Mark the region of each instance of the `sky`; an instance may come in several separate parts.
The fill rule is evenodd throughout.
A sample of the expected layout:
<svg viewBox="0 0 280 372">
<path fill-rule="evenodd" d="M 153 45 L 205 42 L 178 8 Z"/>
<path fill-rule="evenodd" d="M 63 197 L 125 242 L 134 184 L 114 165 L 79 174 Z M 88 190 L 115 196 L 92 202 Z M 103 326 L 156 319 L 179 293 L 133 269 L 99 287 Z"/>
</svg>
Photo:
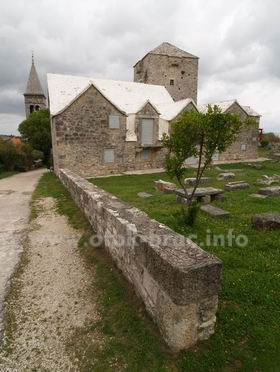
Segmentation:
<svg viewBox="0 0 280 372">
<path fill-rule="evenodd" d="M 236 99 L 243 105 L 249 105 L 262 115 L 261 124 L 265 131 L 280 132 L 280 22 L 280 2 L 275 0 L 142 0 L 135 1 L 125 0 L 11 0 L 0 2 L 0 134 L 17 134 L 18 124 L 25 118 L 23 96 L 31 64 L 31 55 L 34 50 L 36 66 L 44 89 L 47 95 L 46 72 L 57 73 L 123 80 L 133 80 L 133 65 L 153 48 L 166 41 L 200 57 L 199 66 L 199 88 L 198 99 L 199 103 L 209 103 L 223 100 Z"/>
</svg>

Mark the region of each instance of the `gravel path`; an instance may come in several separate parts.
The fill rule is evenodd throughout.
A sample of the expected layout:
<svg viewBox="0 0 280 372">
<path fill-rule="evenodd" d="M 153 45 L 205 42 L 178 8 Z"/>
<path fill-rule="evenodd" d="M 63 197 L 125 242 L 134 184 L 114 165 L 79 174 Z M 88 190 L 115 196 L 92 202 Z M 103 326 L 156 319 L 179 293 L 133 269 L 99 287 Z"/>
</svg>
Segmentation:
<svg viewBox="0 0 280 372">
<path fill-rule="evenodd" d="M 98 321 L 98 314 L 92 296 L 92 272 L 88 272 L 76 248 L 81 234 L 69 225 L 66 218 L 57 214 L 55 210 L 55 201 L 51 197 L 40 200 L 40 215 L 31 224 L 21 269 L 13 280 L 12 291 L 8 299 L 7 310 L 11 324 L 9 326 L 11 335 L 7 333 L 4 339 L 4 347 L 0 359 L 0 371 L 79 371 L 79 363 L 67 348 L 67 342 L 74 335 L 76 330 L 83 328 L 88 324 Z"/>
<path fill-rule="evenodd" d="M 35 171 L 25 172 L 9 177 L 0 180 L 0 267 L 0 341 L 3 330 L 2 314 L 3 312 L 3 303 L 9 287 L 9 281 L 19 261 L 20 255 L 23 249 L 23 242 L 26 236 L 26 229 L 29 223 L 30 203 L 32 193 L 40 177 L 46 169 L 40 169 Z"/>
</svg>

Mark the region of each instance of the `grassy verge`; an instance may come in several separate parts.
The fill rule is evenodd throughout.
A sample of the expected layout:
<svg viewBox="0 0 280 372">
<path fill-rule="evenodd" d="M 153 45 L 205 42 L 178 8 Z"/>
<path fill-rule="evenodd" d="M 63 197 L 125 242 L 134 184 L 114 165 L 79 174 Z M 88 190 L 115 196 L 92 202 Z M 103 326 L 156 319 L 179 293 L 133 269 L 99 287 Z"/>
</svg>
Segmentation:
<svg viewBox="0 0 280 372">
<path fill-rule="evenodd" d="M 14 175 L 18 173 L 19 172 L 11 171 L 3 171 L 5 172 L 0 172 L 0 180 Z"/>
<path fill-rule="evenodd" d="M 153 188 L 153 181 L 160 178 L 169 180 L 165 174 L 114 177 L 94 180 L 94 183 L 147 212 L 150 216 L 168 225 L 183 234 L 196 233 L 198 237 L 198 243 L 205 241 L 205 229 L 209 228 L 214 234 L 220 234 L 232 227 L 237 235 L 241 233 L 248 236 L 249 244 L 242 248 L 235 244 L 231 247 L 209 246 L 206 249 L 214 253 L 224 261 L 224 275 L 217 322 L 216 333 L 207 341 L 192 350 L 173 355 L 169 353 L 137 300 L 109 260 L 105 259 L 102 253 L 91 248 L 85 243 L 91 232 L 86 220 L 54 174 L 44 174 L 34 194 L 33 200 L 43 197 L 54 197 L 58 204 L 58 212 L 67 216 L 73 227 L 83 229 L 84 235 L 80 243 L 80 251 L 89 266 L 93 266 L 96 274 L 93 279 L 93 295 L 98 301 L 101 320 L 96 324 L 91 324 L 85 329 L 77 331 L 77 338 L 68 345 L 81 362 L 81 371 L 229 371 L 237 370 L 252 371 L 277 371 L 280 363 L 278 348 L 280 342 L 279 311 L 279 232 L 256 232 L 250 226 L 250 214 L 272 210 L 279 210 L 279 197 L 263 200 L 256 200 L 249 198 L 249 194 L 255 192 L 257 188 L 253 185 L 250 190 L 242 190 L 227 194 L 226 200 L 215 204 L 230 211 L 234 217 L 227 221 L 214 220 L 203 215 L 199 216 L 198 224 L 191 230 L 179 225 L 176 216 L 178 209 L 173 195 L 156 193 Z M 248 180 L 252 186 L 260 174 L 271 174 L 279 172 L 279 165 L 268 161 L 262 170 L 253 169 L 246 165 L 233 165 L 226 168 L 242 168 L 243 172 L 236 178 Z M 97 330 L 105 338 L 102 347 L 94 342 L 92 336 Z M 154 197 L 147 199 L 140 199 L 136 194 L 141 191 L 150 192 Z M 219 173 L 213 168 L 208 175 L 215 176 Z M 223 183 L 214 181 L 213 185 L 222 187 Z"/>
</svg>

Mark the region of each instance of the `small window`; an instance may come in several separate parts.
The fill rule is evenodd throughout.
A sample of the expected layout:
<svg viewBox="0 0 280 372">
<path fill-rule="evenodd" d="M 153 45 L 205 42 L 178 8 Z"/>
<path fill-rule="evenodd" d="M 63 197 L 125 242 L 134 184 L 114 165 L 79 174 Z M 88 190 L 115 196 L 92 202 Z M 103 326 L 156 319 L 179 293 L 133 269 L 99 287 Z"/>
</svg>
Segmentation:
<svg viewBox="0 0 280 372">
<path fill-rule="evenodd" d="M 247 149 L 247 145 L 246 144 L 242 144 L 241 147 L 241 151 L 246 151 Z"/>
<path fill-rule="evenodd" d="M 31 114 L 34 110 L 34 105 L 30 105 L 30 112 Z"/>
<path fill-rule="evenodd" d="M 174 79 L 170 79 L 170 85 L 173 86 L 174 86 Z"/>
<path fill-rule="evenodd" d="M 114 161 L 114 149 L 105 149 L 104 152 L 104 163 L 113 163 Z"/>
<path fill-rule="evenodd" d="M 120 119 L 118 115 L 109 115 L 109 128 L 114 129 L 118 129 L 120 126 Z"/>
<path fill-rule="evenodd" d="M 40 106 L 38 105 L 36 105 L 35 110 L 38 111 L 40 110 Z"/>
</svg>

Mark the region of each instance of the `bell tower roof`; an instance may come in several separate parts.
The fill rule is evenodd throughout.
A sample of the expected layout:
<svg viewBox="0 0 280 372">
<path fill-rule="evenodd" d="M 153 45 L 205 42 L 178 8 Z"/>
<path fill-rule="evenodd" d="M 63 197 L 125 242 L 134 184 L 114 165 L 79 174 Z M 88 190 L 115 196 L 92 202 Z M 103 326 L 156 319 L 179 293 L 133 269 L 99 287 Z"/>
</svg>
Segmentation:
<svg viewBox="0 0 280 372">
<path fill-rule="evenodd" d="M 26 89 L 24 95 L 40 95 L 45 97 L 39 78 L 37 73 L 34 61 L 34 56 L 32 53 L 32 63 L 31 67 L 27 84 Z"/>
</svg>

